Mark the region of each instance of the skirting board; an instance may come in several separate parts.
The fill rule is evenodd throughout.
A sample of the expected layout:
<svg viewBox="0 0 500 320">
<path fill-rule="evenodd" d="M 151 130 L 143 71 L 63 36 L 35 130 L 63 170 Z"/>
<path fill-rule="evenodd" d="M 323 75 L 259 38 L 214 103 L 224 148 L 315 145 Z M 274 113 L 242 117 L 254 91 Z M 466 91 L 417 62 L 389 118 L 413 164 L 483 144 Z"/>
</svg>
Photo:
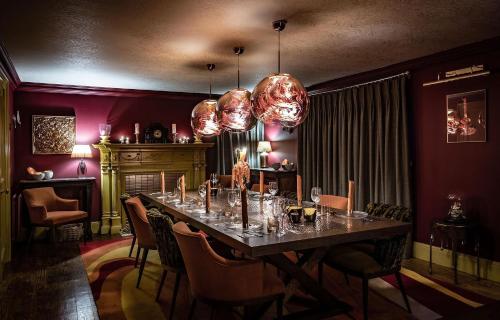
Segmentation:
<svg viewBox="0 0 500 320">
<path fill-rule="evenodd" d="M 500 282 L 500 262 L 482 258 L 480 258 L 480 275 L 482 279 L 486 279 L 498 282 Z M 458 270 L 472 275 L 476 275 L 476 256 L 460 253 L 458 253 L 458 258 L 457 268 Z M 452 261 L 452 251 L 448 249 L 442 249 L 439 247 L 433 246 L 433 264 L 435 264 L 450 268 L 453 268 Z M 413 241 L 413 257 L 426 261 L 429 261 L 429 244 Z"/>
</svg>

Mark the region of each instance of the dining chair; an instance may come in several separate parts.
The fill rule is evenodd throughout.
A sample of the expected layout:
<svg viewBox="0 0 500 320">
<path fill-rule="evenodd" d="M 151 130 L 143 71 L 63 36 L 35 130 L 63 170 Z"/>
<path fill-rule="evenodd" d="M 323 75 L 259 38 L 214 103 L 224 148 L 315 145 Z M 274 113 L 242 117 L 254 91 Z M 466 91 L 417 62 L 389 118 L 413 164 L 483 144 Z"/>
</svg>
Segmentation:
<svg viewBox="0 0 500 320">
<path fill-rule="evenodd" d="M 136 257 L 135 266 L 137 266 L 138 258 L 140 254 L 140 250 L 143 249 L 143 255 L 141 261 L 136 287 L 139 288 L 140 283 L 147 258 L 149 250 L 157 250 L 156 241 L 152 232 L 150 228 L 149 223 L 147 217 L 147 211 L 141 201 L 138 197 L 132 197 L 125 201 L 125 202 L 129 212 L 131 220 L 135 230 L 137 239 L 138 249 Z"/>
<path fill-rule="evenodd" d="M 131 257 L 136 241 L 136 234 L 134 226 L 131 220 L 130 214 L 128 208 L 126 204 L 126 200 L 130 199 L 131 197 L 132 196 L 126 193 L 123 193 L 120 197 L 120 202 L 121 200 L 122 207 L 126 215 L 130 230 L 131 233 L 133 237 L 129 253 L 129 255 L 127 256 Z M 138 252 L 139 254 L 139 250 L 138 248 Z"/>
<path fill-rule="evenodd" d="M 172 219 L 166 214 L 162 214 L 157 208 L 153 208 L 147 211 L 147 218 L 156 240 L 156 243 L 160 258 L 161 264 L 163 269 L 160 282 L 155 300 L 158 301 L 167 275 L 168 270 L 176 274 L 174 289 L 171 302 L 169 319 L 172 319 L 175 307 L 177 295 L 181 278 L 185 272 L 184 263 L 175 237 L 172 230 L 173 224 Z"/>
<path fill-rule="evenodd" d="M 83 222 L 84 228 L 84 232 L 83 239 L 85 244 L 87 237 L 91 237 L 90 221 L 90 217 L 88 213 L 79 209 L 79 201 L 76 199 L 64 199 L 58 196 L 52 187 L 44 187 L 40 188 L 25 189 L 22 193 L 27 206 L 30 220 L 28 242 L 30 246 L 36 226 L 50 228 L 52 240 L 55 241 L 55 237 L 56 227 L 63 225 L 72 223 Z"/>
<path fill-rule="evenodd" d="M 172 227 L 183 257 L 193 297 L 189 318 L 192 318 L 198 300 L 212 305 L 212 316 L 214 316 L 214 307 L 221 306 L 231 307 L 236 306 L 244 306 L 245 312 L 248 306 L 269 302 L 276 301 L 278 319 L 282 318 L 283 301 L 285 288 L 281 280 L 272 273 L 270 269 L 265 268 L 263 262 L 259 260 L 231 260 L 218 255 L 211 247 L 202 233 L 192 232 L 184 222 L 178 222 Z"/>
<path fill-rule="evenodd" d="M 396 278 L 408 312 L 412 313 L 400 274 L 402 257 L 403 257 L 407 236 L 406 234 L 388 238 L 359 242 L 351 244 L 337 245 L 330 248 L 323 261 L 327 265 L 340 271 L 345 274 L 361 278 L 363 290 L 363 308 L 364 320 L 368 319 L 368 280 L 379 277 L 394 274 Z M 371 203 L 367 205 L 366 211 L 371 216 L 382 217 L 403 222 L 411 222 L 411 210 L 405 207 L 386 204 L 377 204 Z"/>
</svg>

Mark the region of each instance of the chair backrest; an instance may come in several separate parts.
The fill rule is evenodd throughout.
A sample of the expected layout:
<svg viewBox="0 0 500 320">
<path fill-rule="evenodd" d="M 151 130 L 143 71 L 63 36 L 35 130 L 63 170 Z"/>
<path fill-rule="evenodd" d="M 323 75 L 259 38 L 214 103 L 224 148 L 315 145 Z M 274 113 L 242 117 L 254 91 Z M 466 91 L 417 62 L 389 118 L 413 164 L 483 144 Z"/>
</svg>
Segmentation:
<svg viewBox="0 0 500 320">
<path fill-rule="evenodd" d="M 253 293 L 262 291 L 262 284 L 263 268 L 261 263 L 256 261 L 249 262 L 228 260 L 215 253 L 203 235 L 197 232 L 192 232 L 184 222 L 178 222 L 173 226 L 173 230 L 183 257 L 192 292 L 197 297 L 203 297 L 207 299 L 231 301 L 242 297 L 247 297 Z M 261 279 L 257 282 L 255 279 Z"/>
<path fill-rule="evenodd" d="M 127 207 L 129 211 L 130 217 L 136 233 L 137 240 L 139 245 L 145 247 L 152 247 L 157 246 L 152 232 L 149 226 L 149 223 L 147 219 L 147 213 L 146 209 L 138 197 L 132 197 L 125 201 Z"/>
<path fill-rule="evenodd" d="M 120 199 L 122 206 L 124 212 L 125 212 L 129 225 L 131 233 L 131 234 L 135 236 L 136 235 L 134 226 L 131 220 L 130 214 L 128 208 L 126 204 L 126 201 L 131 198 L 131 194 L 130 196 L 128 193 L 123 193 L 120 197 Z"/>
<path fill-rule="evenodd" d="M 319 205 L 335 209 L 343 210 L 347 210 L 348 197 L 344 197 L 331 195 L 321 195 Z"/>
<path fill-rule="evenodd" d="M 232 175 L 219 175 L 219 183 L 225 188 L 231 188 L 231 185 Z"/>
<path fill-rule="evenodd" d="M 377 261 L 382 265 L 384 269 L 394 269 L 399 270 L 401 266 L 401 260 L 405 251 L 405 247 L 408 237 L 406 234 L 386 239 L 377 239 L 375 242 L 375 251 L 374 256 Z M 405 207 L 381 203 L 369 203 L 366 208 L 366 212 L 370 215 L 405 222 L 412 222 L 412 214 L 410 209 Z"/>
<path fill-rule="evenodd" d="M 163 214 L 156 208 L 148 209 L 147 215 L 147 219 L 155 237 L 158 250 L 161 262 L 164 265 L 179 270 L 184 268 L 182 256 L 172 229 L 173 223 L 171 219 L 167 214 Z"/>
<path fill-rule="evenodd" d="M 58 197 L 52 187 L 44 187 L 40 188 L 35 188 L 27 189 L 23 190 L 23 196 L 28 209 L 29 214 L 31 223 L 42 223 L 47 218 L 46 211 L 57 211 L 57 201 L 56 201 Z"/>
</svg>

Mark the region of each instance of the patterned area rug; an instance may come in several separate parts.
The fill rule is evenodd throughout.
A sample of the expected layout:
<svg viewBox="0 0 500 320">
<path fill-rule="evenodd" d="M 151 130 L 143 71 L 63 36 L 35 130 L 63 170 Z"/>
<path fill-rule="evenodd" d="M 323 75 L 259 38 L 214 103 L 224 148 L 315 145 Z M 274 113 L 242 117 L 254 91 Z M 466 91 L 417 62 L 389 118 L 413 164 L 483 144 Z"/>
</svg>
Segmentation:
<svg viewBox="0 0 500 320">
<path fill-rule="evenodd" d="M 168 319 L 175 275 L 168 273 L 159 303 L 155 303 L 155 295 L 158 287 L 161 270 L 159 257 L 156 251 L 150 251 L 139 290 L 135 286 L 139 269 L 134 267 L 134 259 L 128 257 L 131 242 L 131 238 L 108 241 L 95 241 L 81 246 L 81 252 L 101 320 L 114 319 L 144 320 L 149 319 Z M 416 319 L 429 320 L 461 314 L 495 301 L 469 291 L 427 277 L 403 268 L 402 273 L 403 279 L 410 301 L 413 313 L 411 315 L 406 312 L 403 301 L 394 276 L 391 276 L 370 280 L 369 309 L 371 319 Z M 346 285 L 343 275 L 329 268 L 325 268 L 324 283 L 329 290 L 341 299 L 354 307 L 352 314 L 356 319 L 362 319 L 361 282 L 357 279 L 351 277 L 350 285 Z M 174 319 L 187 319 L 190 304 L 189 285 L 187 279 L 182 278 L 175 308 Z M 297 297 L 291 299 L 285 305 L 285 313 L 303 310 L 307 296 L 299 293 Z M 210 319 L 211 308 L 200 303 L 196 308 L 195 319 Z M 216 319 L 240 319 L 238 315 L 228 310 L 216 310 Z M 275 308 L 270 308 L 263 319 L 272 319 L 275 315 Z M 339 316 L 334 319 L 350 319 L 345 316 Z"/>
</svg>

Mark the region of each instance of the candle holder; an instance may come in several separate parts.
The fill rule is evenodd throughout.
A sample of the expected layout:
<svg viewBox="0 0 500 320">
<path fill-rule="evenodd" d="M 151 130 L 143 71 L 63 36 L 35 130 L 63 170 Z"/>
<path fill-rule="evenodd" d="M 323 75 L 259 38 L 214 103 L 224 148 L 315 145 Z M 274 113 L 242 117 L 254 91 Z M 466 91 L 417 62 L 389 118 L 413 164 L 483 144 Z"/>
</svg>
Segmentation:
<svg viewBox="0 0 500 320">
<path fill-rule="evenodd" d="M 139 144 L 140 143 L 139 140 L 139 133 L 135 133 L 135 144 Z"/>
<path fill-rule="evenodd" d="M 177 135 L 179 134 L 175 133 L 171 133 L 172 141 L 173 144 L 176 144 L 177 142 Z"/>
<path fill-rule="evenodd" d="M 194 140 L 195 138 L 194 143 L 198 144 L 203 142 L 202 141 L 201 138 L 197 135 L 195 135 L 194 138 Z"/>
<path fill-rule="evenodd" d="M 107 135 L 103 136 L 100 136 L 100 144 L 109 144 L 110 142 L 109 140 L 110 136 L 106 136 Z"/>
</svg>

